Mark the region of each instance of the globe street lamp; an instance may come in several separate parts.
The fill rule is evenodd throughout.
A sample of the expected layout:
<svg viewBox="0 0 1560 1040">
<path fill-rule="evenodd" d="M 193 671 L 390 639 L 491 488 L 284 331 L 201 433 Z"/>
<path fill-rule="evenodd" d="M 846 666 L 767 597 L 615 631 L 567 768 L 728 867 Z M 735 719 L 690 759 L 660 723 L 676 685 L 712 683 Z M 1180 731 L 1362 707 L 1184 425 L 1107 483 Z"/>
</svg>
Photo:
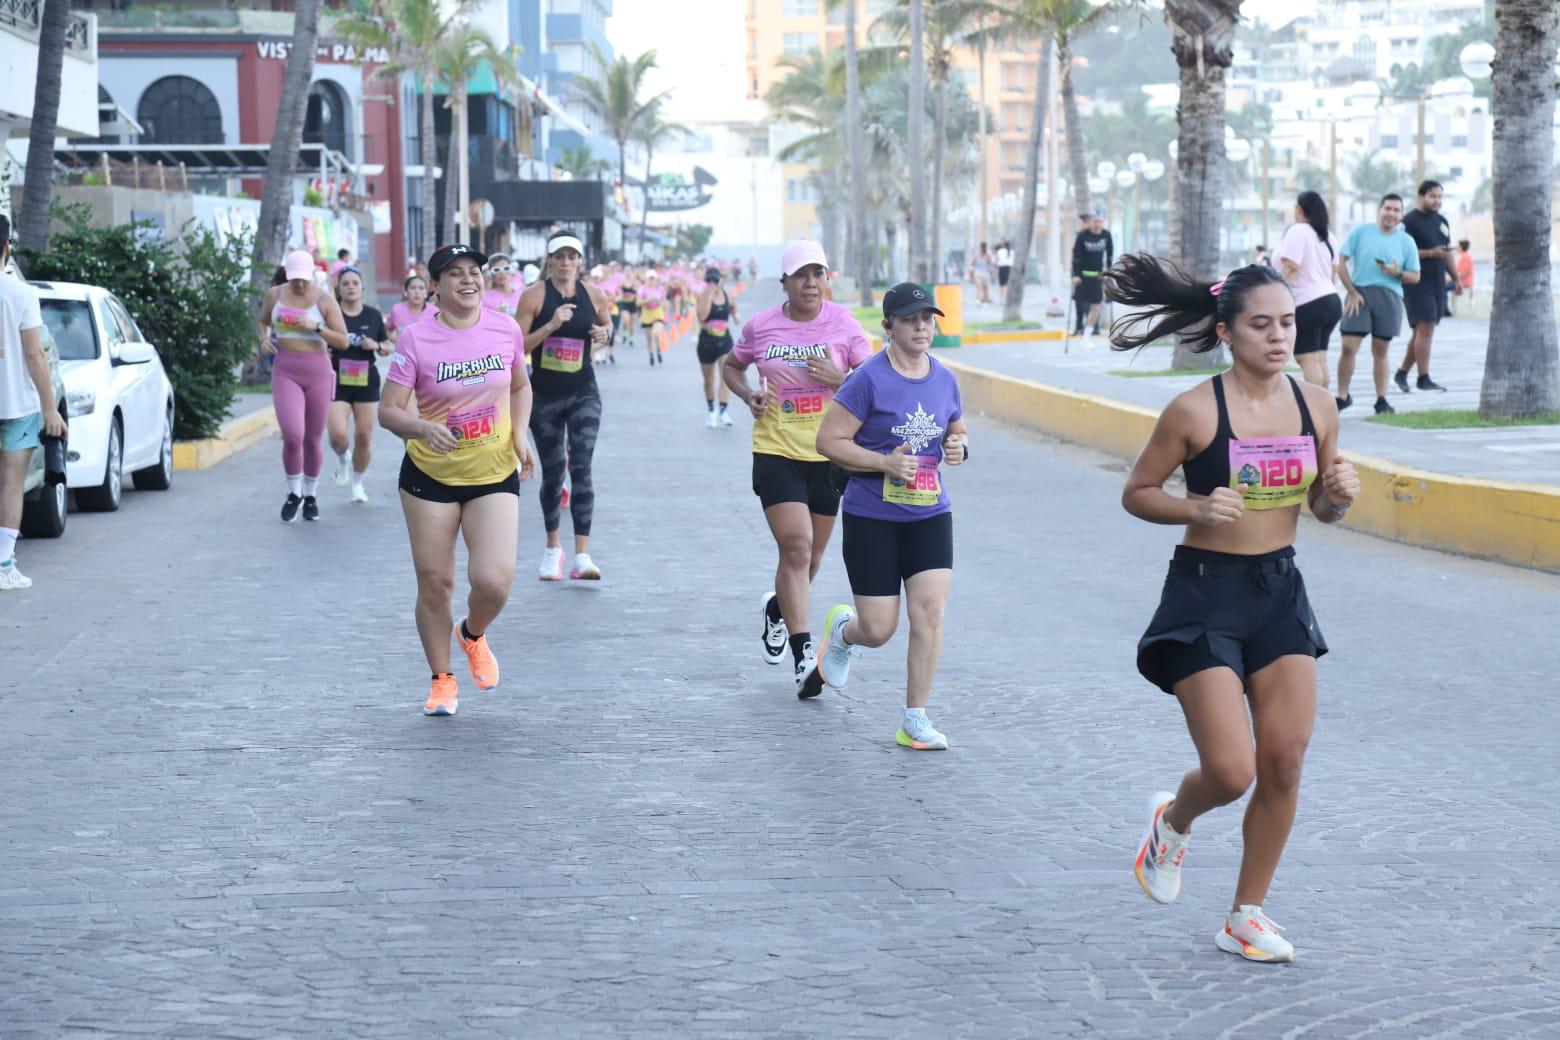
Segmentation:
<svg viewBox="0 0 1560 1040">
<path fill-rule="evenodd" d="M 1481 80 L 1489 78 L 1492 73 L 1492 64 L 1495 54 L 1495 48 L 1489 42 L 1477 41 L 1466 45 L 1459 54 L 1459 63 L 1462 73 L 1472 80 Z"/>
<path fill-rule="evenodd" d="M 1149 161 L 1147 156 L 1141 152 L 1133 152 L 1127 156 L 1127 169 L 1135 173 L 1141 173 Z"/>
</svg>

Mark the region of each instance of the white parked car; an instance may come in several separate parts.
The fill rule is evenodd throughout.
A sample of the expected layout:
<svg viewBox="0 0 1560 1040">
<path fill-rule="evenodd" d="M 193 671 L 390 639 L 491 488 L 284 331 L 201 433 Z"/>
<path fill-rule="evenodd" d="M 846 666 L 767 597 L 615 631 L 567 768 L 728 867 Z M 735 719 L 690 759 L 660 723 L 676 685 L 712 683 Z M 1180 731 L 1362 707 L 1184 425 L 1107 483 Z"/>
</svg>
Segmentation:
<svg viewBox="0 0 1560 1040">
<path fill-rule="evenodd" d="M 138 490 L 165 490 L 172 486 L 175 396 L 155 346 L 149 344 L 120 300 L 104 288 L 70 283 L 35 281 L 43 317 L 57 345 L 62 379 L 65 387 L 70 429 L 66 484 L 75 494 L 77 508 L 107 512 L 120 508 L 123 473 L 129 471 Z"/>
</svg>

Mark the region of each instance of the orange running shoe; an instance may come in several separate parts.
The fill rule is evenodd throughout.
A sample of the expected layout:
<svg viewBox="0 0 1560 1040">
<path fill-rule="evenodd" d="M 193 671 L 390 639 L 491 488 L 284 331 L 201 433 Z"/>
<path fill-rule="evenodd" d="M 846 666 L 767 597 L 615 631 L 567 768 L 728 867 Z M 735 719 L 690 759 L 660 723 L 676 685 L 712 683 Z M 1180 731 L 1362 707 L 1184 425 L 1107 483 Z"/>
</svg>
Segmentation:
<svg viewBox="0 0 1560 1040">
<path fill-rule="evenodd" d="M 462 631 L 463 621 L 455 626 L 455 637 L 467 655 L 472 676 L 479 689 L 487 690 L 497 686 L 500 680 L 500 669 L 485 637 L 485 633 L 474 640 L 467 640 Z"/>
<path fill-rule="evenodd" d="M 434 716 L 455 716 L 458 707 L 457 694 L 457 683 L 453 674 L 447 673 L 432 679 L 430 696 L 423 709 L 425 715 Z"/>
</svg>

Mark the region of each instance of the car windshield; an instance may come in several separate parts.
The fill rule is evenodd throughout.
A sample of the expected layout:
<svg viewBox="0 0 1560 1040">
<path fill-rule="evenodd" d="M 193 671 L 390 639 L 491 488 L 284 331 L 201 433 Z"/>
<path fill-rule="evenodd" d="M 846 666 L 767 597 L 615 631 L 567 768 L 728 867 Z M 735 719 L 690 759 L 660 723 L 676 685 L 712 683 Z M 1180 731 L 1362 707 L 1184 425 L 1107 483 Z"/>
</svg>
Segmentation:
<svg viewBox="0 0 1560 1040">
<path fill-rule="evenodd" d="M 91 360 L 99 357 L 99 350 L 88 305 L 85 301 L 53 299 L 42 299 L 40 303 L 44 322 L 52 334 L 58 348 L 59 360 Z"/>
</svg>

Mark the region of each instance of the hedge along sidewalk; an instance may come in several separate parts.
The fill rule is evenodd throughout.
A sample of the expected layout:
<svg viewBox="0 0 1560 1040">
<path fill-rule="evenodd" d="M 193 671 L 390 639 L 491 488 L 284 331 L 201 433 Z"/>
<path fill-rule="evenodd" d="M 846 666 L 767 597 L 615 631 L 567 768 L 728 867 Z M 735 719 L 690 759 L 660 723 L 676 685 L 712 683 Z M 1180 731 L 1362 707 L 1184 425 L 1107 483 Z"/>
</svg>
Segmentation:
<svg viewBox="0 0 1560 1040">
<path fill-rule="evenodd" d="M 240 394 L 233 407 L 240 412 L 224 421 L 217 436 L 212 438 L 176 442 L 174 446 L 174 467 L 181 470 L 197 470 L 210 468 L 225 459 L 279 432 L 279 426 L 269 396 Z"/>
<path fill-rule="evenodd" d="M 1560 572 L 1560 486 L 1531 484 L 1446 475 L 1344 450 L 1360 474 L 1362 490 L 1345 523 L 1355 529 L 1399 542 Z M 945 353 L 938 356 L 958 375 L 966 413 L 978 412 L 1128 458 L 1136 458 L 1157 420 L 1159 411 L 1105 397 L 977 368 Z"/>
</svg>

